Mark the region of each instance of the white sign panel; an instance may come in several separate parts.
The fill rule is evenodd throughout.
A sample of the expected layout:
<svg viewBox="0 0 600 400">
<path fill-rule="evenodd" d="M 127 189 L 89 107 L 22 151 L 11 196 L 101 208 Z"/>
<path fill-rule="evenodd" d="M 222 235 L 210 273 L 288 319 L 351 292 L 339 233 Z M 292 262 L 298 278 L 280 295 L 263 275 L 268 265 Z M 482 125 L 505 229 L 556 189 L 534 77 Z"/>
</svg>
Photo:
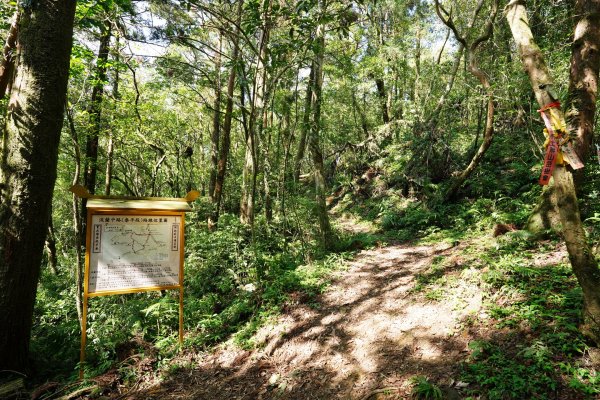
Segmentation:
<svg viewBox="0 0 600 400">
<path fill-rule="evenodd" d="M 164 215 L 133 215 L 93 214 L 91 220 L 91 233 L 89 255 L 88 293 L 123 291 L 127 290 L 178 286 L 180 282 L 181 242 L 182 216 Z"/>
</svg>

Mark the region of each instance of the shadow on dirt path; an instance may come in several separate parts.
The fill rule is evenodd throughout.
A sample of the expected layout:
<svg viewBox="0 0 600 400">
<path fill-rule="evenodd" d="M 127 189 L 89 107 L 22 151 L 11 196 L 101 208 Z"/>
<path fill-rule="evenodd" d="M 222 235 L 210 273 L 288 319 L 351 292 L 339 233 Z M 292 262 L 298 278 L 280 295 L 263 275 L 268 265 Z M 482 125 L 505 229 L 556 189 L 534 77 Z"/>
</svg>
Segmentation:
<svg viewBox="0 0 600 400">
<path fill-rule="evenodd" d="M 382 399 L 405 398 L 410 391 L 410 378 L 419 374 L 443 385 L 451 386 L 458 378 L 460 361 L 466 357 L 467 338 L 457 334 L 461 321 L 470 314 L 477 313 L 482 304 L 477 286 L 460 290 L 472 295 L 459 301 L 429 302 L 421 292 L 415 290 L 418 276 L 427 272 L 434 259 L 449 256 L 453 250 L 450 245 L 416 246 L 397 244 L 360 252 L 345 271 L 337 272 L 328 290 L 311 306 L 302 303 L 290 306 L 274 325 L 259 331 L 256 338 L 260 348 L 251 352 L 226 347 L 211 355 L 191 359 L 192 368 L 175 373 L 160 384 L 141 391 L 132 391 L 118 397 L 126 399 L 314 399 Z"/>
</svg>

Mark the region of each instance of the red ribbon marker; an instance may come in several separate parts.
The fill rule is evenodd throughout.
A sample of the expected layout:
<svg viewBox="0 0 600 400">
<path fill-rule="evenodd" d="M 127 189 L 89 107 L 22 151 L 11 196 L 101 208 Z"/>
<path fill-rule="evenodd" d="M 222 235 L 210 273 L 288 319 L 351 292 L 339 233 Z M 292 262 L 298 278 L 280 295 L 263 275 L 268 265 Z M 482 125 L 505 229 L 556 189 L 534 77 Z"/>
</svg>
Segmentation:
<svg viewBox="0 0 600 400">
<path fill-rule="evenodd" d="M 551 108 L 560 108 L 561 104 L 560 101 L 556 101 L 546 105 L 539 110 L 537 111 L 541 113 Z"/>
<path fill-rule="evenodd" d="M 542 172 L 539 181 L 539 185 L 547 185 L 552 175 L 556 162 L 556 158 L 558 151 L 558 146 L 556 142 L 552 136 L 552 138 L 547 148 L 547 149 L 542 169 Z"/>
</svg>

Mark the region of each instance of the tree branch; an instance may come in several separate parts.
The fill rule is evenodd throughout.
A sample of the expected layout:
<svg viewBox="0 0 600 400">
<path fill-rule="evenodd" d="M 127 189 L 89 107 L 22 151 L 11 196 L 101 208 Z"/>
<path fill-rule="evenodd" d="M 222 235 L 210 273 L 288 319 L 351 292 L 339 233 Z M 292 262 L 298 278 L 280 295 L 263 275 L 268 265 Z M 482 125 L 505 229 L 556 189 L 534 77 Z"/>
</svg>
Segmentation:
<svg viewBox="0 0 600 400">
<path fill-rule="evenodd" d="M 6 43 L 3 49 L 2 57 L 2 61 L 0 65 L 0 99 L 4 98 L 15 66 L 15 57 L 16 45 L 20 15 L 18 11 L 14 14 L 12 23 L 9 30 Z"/>
</svg>

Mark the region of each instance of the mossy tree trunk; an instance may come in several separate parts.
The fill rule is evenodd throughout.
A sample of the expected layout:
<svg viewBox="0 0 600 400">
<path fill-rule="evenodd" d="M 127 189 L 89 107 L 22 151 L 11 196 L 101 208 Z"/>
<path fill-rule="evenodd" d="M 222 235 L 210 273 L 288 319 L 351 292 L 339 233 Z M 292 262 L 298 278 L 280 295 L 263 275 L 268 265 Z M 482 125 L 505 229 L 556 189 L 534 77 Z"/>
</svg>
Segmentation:
<svg viewBox="0 0 600 400">
<path fill-rule="evenodd" d="M 591 144 L 594 136 L 593 131 L 596 102 L 598 76 L 600 64 L 600 0 L 578 0 L 575 4 L 575 14 L 578 19 L 575 27 L 572 48 L 568 97 L 565 109 L 565 114 L 570 133 L 574 138 L 574 146 L 579 158 L 585 162 L 589 158 Z M 558 232 L 560 228 L 560 218 L 557 206 L 556 190 L 554 186 L 549 186 L 542 195 L 537 206 L 529 218 L 527 229 L 535 233 L 551 230 Z M 583 171 L 575 173 L 575 184 L 577 189 L 584 177 Z"/>
<path fill-rule="evenodd" d="M 584 299 L 582 332 L 596 342 L 600 343 L 600 274 L 597 262 L 588 243 L 580 216 L 573 175 L 569 167 L 556 166 L 553 174 L 556 203 L 560 220 L 562 234 L 565 240 L 571 264 L 574 272 L 582 289 Z M 543 56 L 532 35 L 523 1 L 513 0 L 508 5 L 506 9 L 506 16 L 516 43 L 538 103 L 542 107 L 556 100 L 553 96 L 551 89 L 553 82 L 546 65 Z M 569 124 L 570 132 L 577 131 L 582 127 L 578 125 L 590 120 L 586 118 L 578 118 L 576 125 Z M 577 1 L 578 7 L 583 7 L 587 4 L 599 2 L 595 1 Z M 587 28 L 598 30 L 598 25 L 594 26 L 588 23 Z M 595 103 L 595 95 L 587 98 L 588 101 Z M 575 40 L 578 41 L 578 33 L 576 29 Z M 584 108 L 578 112 L 587 112 Z M 576 79 L 571 73 L 571 80 Z M 576 87 L 577 83 L 571 82 Z M 590 124 L 589 129 L 594 125 Z"/>
<path fill-rule="evenodd" d="M 62 126 L 72 40 L 75 0 L 36 0 L 32 7 L 21 10 L 17 39 L 16 71 L 13 80 L 7 118 L 0 143 L 0 370 L 24 371 L 27 367 L 29 342 L 36 291 L 47 228 L 56 173 L 59 140 Z"/>
</svg>

